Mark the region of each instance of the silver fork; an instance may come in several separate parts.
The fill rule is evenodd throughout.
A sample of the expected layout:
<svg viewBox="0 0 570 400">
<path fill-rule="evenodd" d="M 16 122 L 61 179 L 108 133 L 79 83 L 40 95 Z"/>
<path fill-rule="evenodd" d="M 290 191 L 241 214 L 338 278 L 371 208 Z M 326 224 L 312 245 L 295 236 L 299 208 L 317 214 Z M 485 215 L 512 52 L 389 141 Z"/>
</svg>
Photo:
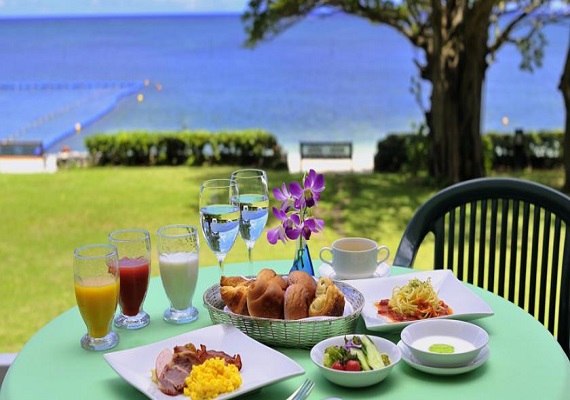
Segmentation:
<svg viewBox="0 0 570 400">
<path fill-rule="evenodd" d="M 314 386 L 314 382 L 308 379 L 306 379 L 301 386 L 294 391 L 286 400 L 303 400 L 307 398 L 311 392 Z"/>
</svg>

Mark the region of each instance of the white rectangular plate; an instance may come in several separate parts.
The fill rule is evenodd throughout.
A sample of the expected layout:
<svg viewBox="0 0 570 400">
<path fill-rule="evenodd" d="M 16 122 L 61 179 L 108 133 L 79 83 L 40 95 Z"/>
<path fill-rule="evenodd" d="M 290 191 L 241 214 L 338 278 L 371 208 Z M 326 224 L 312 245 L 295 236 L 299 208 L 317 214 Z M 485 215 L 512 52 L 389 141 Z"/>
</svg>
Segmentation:
<svg viewBox="0 0 570 400">
<path fill-rule="evenodd" d="M 219 324 L 190 332 L 162 341 L 126 350 L 108 353 L 104 355 L 105 359 L 118 374 L 129 383 L 151 399 L 172 400 L 173 398 L 188 399 L 181 394 L 175 397 L 166 395 L 159 390 L 157 385 L 152 381 L 151 370 L 155 368 L 156 357 L 163 349 L 185 344 L 192 343 L 199 348 L 200 344 L 204 344 L 209 350 L 216 350 L 223 351 L 232 356 L 236 354 L 240 355 L 242 362 L 242 368 L 240 372 L 242 377 L 242 385 L 235 391 L 221 395 L 216 399 L 229 399 L 282 380 L 305 373 L 301 365 L 279 352 L 256 341 L 243 333 L 232 325 Z"/>
<path fill-rule="evenodd" d="M 487 303 L 468 288 L 465 284 L 458 280 L 450 270 L 435 270 L 433 271 L 417 272 L 392 276 L 380 279 L 373 279 L 351 280 L 345 282 L 353 286 L 364 295 L 365 303 L 361 314 L 365 322 L 367 329 L 374 331 L 389 331 L 401 329 L 414 321 L 394 322 L 385 317 L 378 315 L 377 309 L 374 303 L 384 299 L 389 299 L 392 295 L 393 288 L 406 285 L 412 277 L 425 281 L 429 276 L 432 285 L 441 300 L 445 302 L 453 311 L 452 315 L 436 318 L 448 318 L 466 320 L 471 320 L 493 315 L 493 311 Z"/>
</svg>

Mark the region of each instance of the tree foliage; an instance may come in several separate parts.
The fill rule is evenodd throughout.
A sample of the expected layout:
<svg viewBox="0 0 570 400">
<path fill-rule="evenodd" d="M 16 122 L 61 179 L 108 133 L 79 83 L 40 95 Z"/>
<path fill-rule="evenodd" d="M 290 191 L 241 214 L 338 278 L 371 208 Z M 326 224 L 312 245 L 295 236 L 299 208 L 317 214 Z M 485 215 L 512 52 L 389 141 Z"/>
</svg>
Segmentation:
<svg viewBox="0 0 570 400">
<path fill-rule="evenodd" d="M 498 50 L 504 45 L 511 44 L 517 46 L 521 53 L 520 68 L 531 70 L 540 66 L 544 52 L 545 41 L 541 31 L 543 24 L 551 19 L 548 11 L 550 0 L 522 0 L 507 2 L 495 0 L 405 0 L 401 1 L 383 0 L 250 0 L 248 8 L 243 16 L 248 36 L 246 45 L 255 46 L 261 41 L 271 39 L 315 11 L 324 16 L 339 12 L 361 17 L 375 23 L 385 24 L 394 28 L 420 50 L 420 55 L 413 60 L 418 69 L 418 74 L 431 90 L 429 107 L 425 112 L 430 140 L 430 174 L 443 184 L 484 176 L 483 152 L 480 133 L 482 92 L 486 70 L 493 61 Z"/>
</svg>

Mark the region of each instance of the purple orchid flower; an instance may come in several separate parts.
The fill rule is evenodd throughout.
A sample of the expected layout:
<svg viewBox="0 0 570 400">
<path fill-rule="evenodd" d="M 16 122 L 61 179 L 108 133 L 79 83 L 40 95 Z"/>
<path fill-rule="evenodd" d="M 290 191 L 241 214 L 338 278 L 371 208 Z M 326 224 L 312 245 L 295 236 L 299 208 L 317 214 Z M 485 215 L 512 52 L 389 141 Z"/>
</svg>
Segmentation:
<svg viewBox="0 0 570 400">
<path fill-rule="evenodd" d="M 320 232 L 324 229 L 324 220 L 315 218 L 309 213 L 308 209 L 317 205 L 324 187 L 324 175 L 316 173 L 312 168 L 304 177 L 303 186 L 296 182 L 291 182 L 288 187 L 284 182 L 280 187 L 273 188 L 273 192 L 275 199 L 281 202 L 280 208 L 273 207 L 272 210 L 276 218 L 280 220 L 280 224 L 276 227 L 267 231 L 267 238 L 270 244 L 276 244 L 278 240 L 285 243 L 289 240 L 294 240 L 303 238 L 308 241 L 312 234 Z"/>
<path fill-rule="evenodd" d="M 292 208 L 294 203 L 294 199 L 292 195 L 288 189 L 286 184 L 282 183 L 281 190 L 277 187 L 273 189 L 274 198 L 282 203 L 280 208 L 285 212 L 287 212 Z"/>
<path fill-rule="evenodd" d="M 267 240 L 272 244 L 276 244 L 279 239 L 284 243 L 289 239 L 295 240 L 299 237 L 301 233 L 301 229 L 299 228 L 300 222 L 300 218 L 298 214 L 289 215 L 282 210 L 275 207 L 272 208 L 274 216 L 283 222 L 276 227 L 276 228 L 268 230 L 267 235 Z"/>
<path fill-rule="evenodd" d="M 317 233 L 321 231 L 324 227 L 324 221 L 320 219 L 312 218 L 307 218 L 300 227 L 301 233 L 306 240 L 310 240 L 311 233 Z"/>
<path fill-rule="evenodd" d="M 284 231 L 283 227 L 280 223 L 276 228 L 270 229 L 267 232 L 267 239 L 270 244 L 276 244 L 278 240 L 280 240 L 284 243 L 286 242 L 287 238 Z"/>
<path fill-rule="evenodd" d="M 315 170 L 311 169 L 305 177 L 303 188 L 296 182 L 291 183 L 289 187 L 294 200 L 294 207 L 299 210 L 305 207 L 310 208 L 316 205 L 320 199 L 320 193 L 325 189 L 324 182 L 324 174 L 317 174 Z"/>
</svg>

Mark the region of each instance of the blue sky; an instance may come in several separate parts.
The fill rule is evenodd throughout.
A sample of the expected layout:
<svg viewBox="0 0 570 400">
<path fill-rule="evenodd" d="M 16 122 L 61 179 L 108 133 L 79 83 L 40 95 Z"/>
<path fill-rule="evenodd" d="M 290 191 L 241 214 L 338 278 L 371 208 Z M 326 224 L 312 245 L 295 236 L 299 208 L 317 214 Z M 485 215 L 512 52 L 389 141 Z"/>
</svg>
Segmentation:
<svg viewBox="0 0 570 400">
<path fill-rule="evenodd" d="M 29 16 L 79 15 L 94 15 L 133 14 L 182 13 L 241 13 L 246 7 L 249 0 L 0 0 L 0 17 Z M 563 2 L 555 2 L 560 4 Z"/>
<path fill-rule="evenodd" d="M 247 0 L 0 0 L 0 17 L 27 16 L 81 15 L 94 15 L 168 13 L 208 13 L 231 12 L 241 13 L 246 8 Z"/>
</svg>

